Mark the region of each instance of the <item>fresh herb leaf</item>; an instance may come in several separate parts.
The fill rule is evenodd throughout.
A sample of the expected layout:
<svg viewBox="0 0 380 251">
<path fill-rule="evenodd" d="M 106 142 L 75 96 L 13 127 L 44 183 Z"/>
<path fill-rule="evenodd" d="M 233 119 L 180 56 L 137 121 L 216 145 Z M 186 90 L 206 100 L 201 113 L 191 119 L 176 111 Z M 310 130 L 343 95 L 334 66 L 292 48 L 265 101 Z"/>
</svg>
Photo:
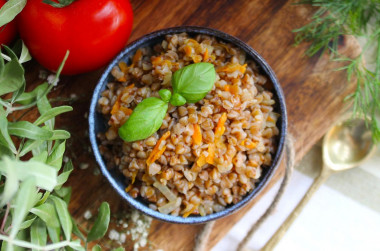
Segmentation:
<svg viewBox="0 0 380 251">
<path fill-rule="evenodd" d="M 191 64 L 177 71 L 173 75 L 172 81 L 173 89 L 173 96 L 177 93 L 186 99 L 187 103 L 195 103 L 199 101 L 205 97 L 207 93 L 211 90 L 214 84 L 216 78 L 216 74 L 215 70 L 214 65 L 210 63 L 206 63 L 202 62 L 202 63 Z"/>
<path fill-rule="evenodd" d="M 19 187 L 19 185 L 16 170 L 12 167 L 11 162 L 11 160 L 7 157 L 5 157 L 2 162 L 0 162 L 1 166 L 0 167 L 4 170 L 0 170 L 2 174 L 6 176 L 7 178 L 5 182 L 4 190 L 1 196 L 0 207 L 1 208 L 13 198 L 17 191 Z"/>
<path fill-rule="evenodd" d="M 186 99 L 181 95 L 177 93 L 173 93 L 175 94 L 171 97 L 170 102 L 173 106 L 181 106 L 185 104 L 186 104 Z"/>
<path fill-rule="evenodd" d="M 28 218 L 30 219 L 26 219 L 20 226 L 20 230 L 22 230 L 30 227 L 34 221 L 37 217 L 35 216 L 31 217 Z"/>
<path fill-rule="evenodd" d="M 31 60 L 32 58 L 30 54 L 28 49 L 24 43 L 23 41 L 22 43 L 22 47 L 21 54 L 19 58 L 19 61 L 21 64 Z"/>
<path fill-rule="evenodd" d="M 32 207 L 37 195 L 36 184 L 34 177 L 30 177 L 22 182 L 19 190 L 15 199 L 15 201 L 12 205 L 14 209 L 12 216 L 12 228 L 9 236 L 12 238 L 16 237 L 16 236 L 20 229 L 21 224 L 24 220 L 27 214 Z"/>
<path fill-rule="evenodd" d="M 149 98 L 145 99 L 137 105 L 133 112 L 130 116 L 128 120 L 120 127 L 119 132 L 120 137 L 125 141 L 130 142 L 147 138 L 156 132 L 161 126 L 164 118 L 166 114 L 168 108 L 168 104 L 162 100 L 154 97 Z"/>
<path fill-rule="evenodd" d="M 57 187 L 56 185 L 55 189 L 60 189 L 62 186 L 67 180 L 72 171 L 74 170 L 73 165 L 71 160 L 69 160 L 65 165 L 63 169 L 63 172 L 58 176 L 57 181 Z"/>
<path fill-rule="evenodd" d="M 53 135 L 53 132 L 42 128 L 35 125 L 27 121 L 20 121 L 11 123 L 8 124 L 8 131 L 10 135 L 14 135 L 23 138 L 27 138 L 37 140 L 46 140 L 50 139 Z"/>
<path fill-rule="evenodd" d="M 27 180 L 28 178 L 33 177 L 37 186 L 43 189 L 51 191 L 53 190 L 57 183 L 57 170 L 43 163 L 34 160 L 30 160 L 25 162 L 16 160 L 12 160 L 8 158 L 4 158 L 4 159 L 0 161 L 0 172 L 8 176 L 10 174 L 14 172 L 18 180 L 23 181 Z M 8 167 L 9 167 L 13 170 L 10 172 Z"/>
<path fill-rule="evenodd" d="M 37 216 L 45 222 L 48 227 L 56 228 L 60 226 L 60 225 L 56 212 L 55 208 L 52 204 L 48 203 L 45 203 L 41 205 L 33 208 L 29 211 L 32 213 Z"/>
<path fill-rule="evenodd" d="M 86 239 L 85 237 L 79 229 L 74 219 L 72 218 L 71 217 L 73 228 L 72 230 L 73 234 L 74 234 L 82 240 L 85 241 Z"/>
<path fill-rule="evenodd" d="M 45 246 L 47 241 L 47 231 L 46 226 L 42 220 L 41 219 L 37 219 L 32 225 L 30 230 L 30 234 L 31 242 L 39 246 Z M 32 251 L 38 250 L 36 249 L 32 249 Z"/>
<path fill-rule="evenodd" d="M 94 247 L 93 245 L 92 251 L 102 251 L 101 247 L 99 245 L 95 245 Z"/>
<path fill-rule="evenodd" d="M 64 141 L 61 143 L 59 145 L 57 141 L 56 144 L 55 144 L 51 154 L 48 157 L 46 163 L 47 164 L 57 169 L 58 170 L 60 169 L 62 165 L 63 157 L 65 150 L 65 141 Z"/>
<path fill-rule="evenodd" d="M 0 27 L 12 21 L 16 16 L 16 15 L 20 13 L 21 11 L 25 6 L 27 2 L 27 0 L 9 0 L 4 4 L 0 10 Z"/>
<path fill-rule="evenodd" d="M 76 0 L 59 0 L 59 2 L 58 3 L 51 0 L 43 0 L 42 2 L 46 4 L 48 4 L 56 8 L 62 8 L 67 6 L 74 2 Z"/>
<path fill-rule="evenodd" d="M 71 217 L 68 210 L 66 202 L 59 198 L 55 196 L 51 195 L 51 197 L 50 197 L 53 201 L 55 205 L 57 213 L 58 213 L 59 219 L 61 223 L 62 228 L 64 232 L 66 240 L 70 240 L 71 239 L 72 227 Z"/>
<path fill-rule="evenodd" d="M 17 58 L 11 50 L 7 47 L 3 45 L 2 47 L 4 47 L 11 56 L 11 61 L 6 64 L 3 66 L 1 71 L 0 72 L 0 96 L 4 94 L 16 91 L 24 84 L 25 80 L 24 74 L 24 70 L 22 66 L 19 62 Z"/>
<path fill-rule="evenodd" d="M 172 94 L 171 95 L 171 91 L 167 89 L 161 89 L 159 92 L 159 94 L 161 98 L 164 102 L 169 102 Z"/>
<path fill-rule="evenodd" d="M 73 108 L 69 106 L 61 106 L 59 107 L 55 107 L 48 110 L 41 115 L 34 123 L 37 126 L 63 113 L 68 112 L 73 110 Z"/>
<path fill-rule="evenodd" d="M 94 224 L 87 237 L 87 242 L 90 242 L 103 237 L 107 231 L 109 222 L 110 220 L 110 208 L 108 203 L 104 202 L 103 202 L 100 207 L 98 216 Z"/>
</svg>

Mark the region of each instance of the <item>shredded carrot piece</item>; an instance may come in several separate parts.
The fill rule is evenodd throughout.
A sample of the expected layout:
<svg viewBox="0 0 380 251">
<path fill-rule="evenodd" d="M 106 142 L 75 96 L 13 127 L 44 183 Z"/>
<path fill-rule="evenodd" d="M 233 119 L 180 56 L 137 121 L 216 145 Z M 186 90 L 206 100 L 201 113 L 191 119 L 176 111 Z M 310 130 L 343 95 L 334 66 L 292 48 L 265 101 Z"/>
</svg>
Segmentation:
<svg viewBox="0 0 380 251">
<path fill-rule="evenodd" d="M 170 131 L 165 132 L 162 136 L 157 142 L 153 150 L 150 154 L 146 162 L 148 167 L 160 157 L 165 150 L 166 149 L 166 146 L 165 146 L 160 150 L 159 151 L 159 147 L 162 141 L 167 139 L 170 135 Z M 163 148 L 164 150 L 162 150 Z"/>
<path fill-rule="evenodd" d="M 120 107 L 120 98 L 118 97 L 113 106 L 111 111 L 111 115 L 113 115 L 117 113 Z M 119 96 L 121 96 L 120 94 Z"/>
<path fill-rule="evenodd" d="M 256 147 L 257 143 L 253 142 L 250 143 L 245 145 L 248 149 L 254 149 Z"/>
<path fill-rule="evenodd" d="M 202 154 L 198 159 L 197 162 L 196 162 L 199 167 L 201 167 L 207 163 L 206 161 L 206 157 Z"/>
<path fill-rule="evenodd" d="M 151 59 L 153 65 L 157 65 L 161 63 L 163 60 L 164 59 L 160 56 L 156 57 L 153 56 Z"/>
<path fill-rule="evenodd" d="M 138 62 L 139 61 L 141 60 L 142 56 L 142 50 L 138 49 L 133 57 L 132 62 L 132 66 L 135 66 Z"/>
<path fill-rule="evenodd" d="M 133 185 L 131 184 L 129 184 L 128 187 L 125 188 L 125 192 L 129 193 L 128 192 L 133 188 Z"/>
<path fill-rule="evenodd" d="M 132 114 L 133 110 L 125 107 L 121 106 L 119 110 L 123 111 L 124 114 L 128 116 Z"/>
<path fill-rule="evenodd" d="M 113 115 L 117 113 L 121 107 L 121 99 L 122 95 L 126 93 L 128 91 L 134 87 L 134 84 L 132 84 L 128 86 L 123 89 L 123 90 L 118 96 L 113 106 L 111 111 L 111 115 Z"/>
<path fill-rule="evenodd" d="M 230 89 L 231 86 L 227 84 L 227 85 L 224 86 L 224 91 L 228 91 L 229 93 Z"/>
<path fill-rule="evenodd" d="M 193 126 L 194 128 L 194 132 L 192 136 L 194 144 L 196 145 L 200 145 L 202 142 L 202 135 L 200 127 L 198 124 L 194 124 Z"/>
<path fill-rule="evenodd" d="M 215 129 L 215 136 L 216 138 L 222 136 L 225 130 L 225 129 L 224 125 L 227 119 L 227 114 L 224 112 L 220 118 L 217 124 L 217 127 Z"/>
<path fill-rule="evenodd" d="M 193 205 L 193 208 L 184 214 L 183 215 L 184 219 L 185 218 L 192 214 L 199 206 L 199 204 L 197 205 Z"/>
<path fill-rule="evenodd" d="M 237 63 L 228 63 L 227 65 L 220 67 L 216 69 L 216 72 L 222 72 L 231 73 L 236 71 L 240 71 L 241 73 L 245 73 L 247 64 L 241 65 Z"/>
<path fill-rule="evenodd" d="M 275 120 L 270 116 L 268 116 L 267 119 L 268 122 L 275 122 Z"/>
<path fill-rule="evenodd" d="M 232 94 L 237 95 L 239 91 L 239 86 L 236 84 L 235 84 L 231 86 L 230 91 Z"/>
<path fill-rule="evenodd" d="M 206 158 L 206 162 L 209 164 L 214 165 L 215 163 L 214 159 L 215 157 L 215 152 L 216 148 L 215 143 L 210 143 L 208 147 L 208 156 Z"/>
<path fill-rule="evenodd" d="M 128 73 L 128 67 L 126 63 L 125 62 L 121 62 L 118 64 L 121 71 L 126 74 Z"/>
<path fill-rule="evenodd" d="M 184 47 L 184 50 L 186 54 L 186 56 L 190 56 L 193 52 L 193 48 L 191 46 L 187 45 Z"/>
<path fill-rule="evenodd" d="M 192 55 L 191 58 L 193 59 L 194 63 L 198 63 L 202 61 L 202 57 L 199 55 Z"/>
<path fill-rule="evenodd" d="M 203 61 L 207 61 L 209 58 L 209 53 L 208 48 L 206 48 L 204 53 L 203 56 Z"/>
</svg>

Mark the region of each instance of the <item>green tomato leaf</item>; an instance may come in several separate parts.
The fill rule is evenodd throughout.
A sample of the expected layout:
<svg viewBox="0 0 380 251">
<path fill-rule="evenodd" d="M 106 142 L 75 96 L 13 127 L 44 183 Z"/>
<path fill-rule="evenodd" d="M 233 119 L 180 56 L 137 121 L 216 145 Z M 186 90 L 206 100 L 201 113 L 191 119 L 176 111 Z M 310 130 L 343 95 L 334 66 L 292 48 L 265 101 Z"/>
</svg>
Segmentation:
<svg viewBox="0 0 380 251">
<path fill-rule="evenodd" d="M 39 140 L 46 140 L 50 139 L 53 135 L 53 132 L 46 129 L 41 128 L 27 121 L 20 121 L 16 122 L 10 122 L 8 125 L 8 131 L 10 135 L 18 136 L 19 137 L 32 139 Z"/>
<path fill-rule="evenodd" d="M 27 2 L 27 0 L 8 0 L 10 1 L 6 2 L 0 10 L 0 27 L 8 23 L 14 19 L 21 11 L 25 6 Z"/>
<path fill-rule="evenodd" d="M 21 183 L 20 188 L 18 192 L 14 202 L 11 206 L 15 209 L 12 214 L 12 226 L 10 234 L 10 238 L 15 238 L 20 228 L 21 224 L 24 220 L 30 209 L 32 208 L 37 196 L 36 182 L 34 177 L 29 177 Z"/>
<path fill-rule="evenodd" d="M 110 219 L 110 208 L 108 203 L 104 202 L 103 202 L 100 207 L 98 216 L 94 224 L 87 237 L 87 242 L 102 238 L 105 234 L 107 231 Z"/>
<path fill-rule="evenodd" d="M 24 69 L 18 60 L 14 53 L 7 47 L 3 45 L 3 46 L 7 51 L 11 58 L 11 61 L 5 64 L 2 71 L 1 70 L 0 81 L 0 96 L 4 94 L 16 91 L 21 88 L 25 81 L 24 73 Z"/>
<path fill-rule="evenodd" d="M 37 219 L 32 225 L 30 229 L 30 233 L 31 243 L 41 246 L 45 246 L 47 241 L 47 231 L 46 226 L 42 220 L 41 219 Z M 32 251 L 38 250 L 36 249 L 32 249 Z"/>
<path fill-rule="evenodd" d="M 60 189 L 65 182 L 67 181 L 69 176 L 73 170 L 74 170 L 73 165 L 71 160 L 69 160 L 65 165 L 63 169 L 63 172 L 58 176 L 57 181 L 57 187 L 56 185 L 55 189 Z"/>
<path fill-rule="evenodd" d="M 17 171 L 13 168 L 11 159 L 7 157 L 3 158 L 3 161 L 0 161 L 0 171 L 2 175 L 6 176 L 6 179 L 3 193 L 1 195 L 0 208 L 1 208 L 13 198 L 17 191 L 19 187 L 19 185 L 17 177 Z"/>
<path fill-rule="evenodd" d="M 57 170 L 47 165 L 40 162 L 34 160 L 30 160 L 25 162 L 17 160 L 12 160 L 8 158 L 4 158 L 0 163 L 0 171 L 8 177 L 8 176 L 14 172 L 18 180 L 22 181 L 26 181 L 28 178 L 33 177 L 36 185 L 40 188 L 51 191 L 53 190 L 57 183 Z M 9 168 L 13 169 L 11 172 Z"/>
<path fill-rule="evenodd" d="M 166 114 L 168 108 L 168 104 L 162 100 L 154 97 L 151 97 L 144 100 L 138 104 L 129 118 L 119 129 L 119 136 L 125 141 L 130 142 L 147 138 L 156 132 L 161 126 L 164 118 Z"/>
<path fill-rule="evenodd" d="M 70 216 L 66 202 L 59 198 L 53 195 L 50 196 L 50 197 L 53 201 L 60 220 L 63 231 L 65 235 L 66 240 L 71 240 L 72 226 L 71 216 Z"/>
<path fill-rule="evenodd" d="M 98 245 L 93 246 L 92 251 L 102 251 L 101 247 L 99 246 L 101 245 L 96 244 Z"/>
<path fill-rule="evenodd" d="M 49 203 L 45 203 L 31 209 L 30 212 L 34 214 L 44 221 L 48 227 L 56 228 L 60 226 L 60 225 L 56 212 L 55 207 L 51 204 Z"/>
<path fill-rule="evenodd" d="M 44 112 L 34 123 L 34 124 L 38 126 L 39 125 L 63 113 L 68 112 L 73 110 L 73 108 L 69 106 L 62 106 L 58 107 L 55 107 Z"/>
<path fill-rule="evenodd" d="M 172 81 L 174 96 L 176 92 L 177 93 L 184 97 L 188 103 L 195 103 L 204 98 L 207 94 L 212 88 L 214 84 L 216 78 L 216 74 L 215 70 L 214 65 L 210 63 L 206 63 L 202 62 L 202 63 L 191 64 L 177 71 L 173 75 Z"/>
<path fill-rule="evenodd" d="M 62 165 L 63 155 L 65 151 L 65 141 L 61 142 L 63 143 L 58 144 L 58 142 L 56 142 L 52 152 L 48 157 L 46 163 L 47 164 L 57 169 L 58 170 L 60 169 Z"/>
<path fill-rule="evenodd" d="M 170 90 L 166 89 L 161 89 L 159 92 L 159 94 L 162 100 L 166 102 L 170 102 L 169 101 L 172 95 Z"/>
<path fill-rule="evenodd" d="M 186 99 L 184 97 L 177 93 L 173 93 L 175 94 L 171 97 L 170 102 L 172 105 L 177 106 L 181 106 L 185 104 L 186 103 Z"/>
<path fill-rule="evenodd" d="M 46 4 L 48 4 L 56 8 L 62 8 L 69 5 L 76 0 L 59 0 L 59 3 L 55 2 L 51 0 L 43 0 L 42 2 Z"/>
</svg>

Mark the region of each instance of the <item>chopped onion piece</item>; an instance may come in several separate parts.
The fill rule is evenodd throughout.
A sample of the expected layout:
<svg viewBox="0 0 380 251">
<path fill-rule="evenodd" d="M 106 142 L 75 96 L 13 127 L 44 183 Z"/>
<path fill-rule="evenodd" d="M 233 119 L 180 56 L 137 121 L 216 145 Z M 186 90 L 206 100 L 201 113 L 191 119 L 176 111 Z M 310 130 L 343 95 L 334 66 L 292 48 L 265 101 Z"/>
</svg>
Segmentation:
<svg viewBox="0 0 380 251">
<path fill-rule="evenodd" d="M 178 208 L 181 204 L 182 200 L 181 198 L 178 198 L 174 201 L 168 202 L 168 203 L 160 207 L 158 207 L 159 212 L 163 213 L 164 214 L 168 214 Z"/>
<path fill-rule="evenodd" d="M 155 181 L 153 185 L 155 187 L 169 200 L 169 202 L 175 201 L 177 198 L 173 192 L 166 186 L 157 181 Z"/>
</svg>

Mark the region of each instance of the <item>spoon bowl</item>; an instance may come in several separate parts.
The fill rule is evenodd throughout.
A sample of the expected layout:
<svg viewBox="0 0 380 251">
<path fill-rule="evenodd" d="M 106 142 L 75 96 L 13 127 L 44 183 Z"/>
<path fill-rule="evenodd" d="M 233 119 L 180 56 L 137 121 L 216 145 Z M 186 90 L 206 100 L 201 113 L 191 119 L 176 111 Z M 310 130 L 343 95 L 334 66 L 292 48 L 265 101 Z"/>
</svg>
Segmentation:
<svg viewBox="0 0 380 251">
<path fill-rule="evenodd" d="M 323 140 L 323 165 L 320 173 L 302 199 L 293 211 L 287 218 L 266 244 L 262 250 L 263 251 L 273 250 L 282 237 L 287 231 L 312 196 L 327 179 L 332 174 L 336 172 L 342 171 L 359 166 L 375 152 L 375 145 L 372 140 L 372 133 L 369 127 L 370 119 L 360 118 L 351 119 L 352 115 L 348 115 L 343 117 L 340 121 L 329 129 Z"/>
<path fill-rule="evenodd" d="M 372 135 L 370 128 L 368 128 L 364 119 L 357 118 L 351 119 L 345 117 L 343 120 L 331 128 L 325 136 L 323 142 L 323 162 L 331 169 L 335 171 L 340 171 L 352 168 L 358 166 L 363 162 L 370 157 L 375 149 L 374 144 L 371 137 Z"/>
</svg>

